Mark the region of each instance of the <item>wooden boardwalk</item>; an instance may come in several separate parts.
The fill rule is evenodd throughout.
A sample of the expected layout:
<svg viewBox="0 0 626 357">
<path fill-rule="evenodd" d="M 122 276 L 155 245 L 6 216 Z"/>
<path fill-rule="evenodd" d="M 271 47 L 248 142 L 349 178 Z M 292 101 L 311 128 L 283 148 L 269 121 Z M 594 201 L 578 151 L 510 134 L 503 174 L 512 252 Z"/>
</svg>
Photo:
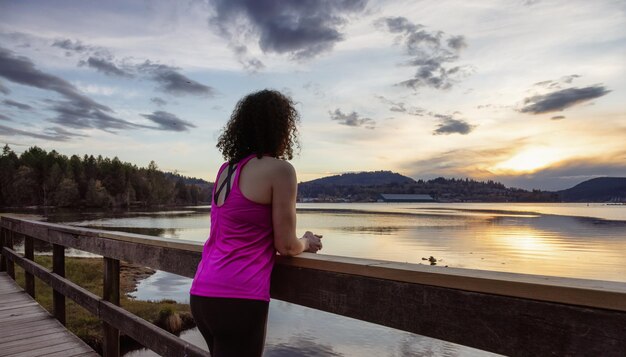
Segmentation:
<svg viewBox="0 0 626 357">
<path fill-rule="evenodd" d="M 24 357 L 43 356 L 61 356 L 65 357 L 76 356 L 99 356 L 97 353 L 55 319 L 23 290 L 5 273 L 0 273 L 0 356 Z"/>
</svg>

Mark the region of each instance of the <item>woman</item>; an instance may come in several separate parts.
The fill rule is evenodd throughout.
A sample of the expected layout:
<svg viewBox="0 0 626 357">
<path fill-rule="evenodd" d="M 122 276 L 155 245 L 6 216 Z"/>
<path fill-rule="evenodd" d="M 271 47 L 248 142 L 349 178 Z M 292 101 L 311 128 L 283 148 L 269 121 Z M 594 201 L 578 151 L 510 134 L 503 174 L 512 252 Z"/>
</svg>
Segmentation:
<svg viewBox="0 0 626 357">
<path fill-rule="evenodd" d="M 261 356 L 263 351 L 269 300 L 270 277 L 276 251 L 283 255 L 293 256 L 305 251 L 314 253 L 322 248 L 321 237 L 308 232 L 301 238 L 296 238 L 296 202 L 297 182 L 295 170 L 286 160 L 293 158 L 293 147 L 297 145 L 297 125 L 299 117 L 291 99 L 276 91 L 264 90 L 248 95 L 239 101 L 217 144 L 227 162 L 220 167 L 213 190 L 210 235 L 204 246 L 202 257 L 191 288 L 191 310 L 199 329 L 206 341 L 213 357 L 232 356 Z"/>
</svg>

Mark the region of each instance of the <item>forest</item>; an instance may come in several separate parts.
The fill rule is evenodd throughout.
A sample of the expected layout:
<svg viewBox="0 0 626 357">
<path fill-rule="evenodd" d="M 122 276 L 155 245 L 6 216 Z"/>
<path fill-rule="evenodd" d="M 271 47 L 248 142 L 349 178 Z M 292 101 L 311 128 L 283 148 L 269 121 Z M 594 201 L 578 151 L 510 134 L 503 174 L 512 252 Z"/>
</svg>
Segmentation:
<svg viewBox="0 0 626 357">
<path fill-rule="evenodd" d="M 193 205 L 208 201 L 213 185 L 205 181 L 186 177 L 173 173 L 166 173 L 159 170 L 155 162 L 151 161 L 147 168 L 120 161 L 116 156 L 113 159 L 90 155 L 68 157 L 53 150 L 49 152 L 36 146 L 28 149 L 18 156 L 9 146 L 5 145 L 0 156 L 0 207 L 46 206 L 69 207 L 86 207 L 109 208 L 138 206 Z"/>
</svg>

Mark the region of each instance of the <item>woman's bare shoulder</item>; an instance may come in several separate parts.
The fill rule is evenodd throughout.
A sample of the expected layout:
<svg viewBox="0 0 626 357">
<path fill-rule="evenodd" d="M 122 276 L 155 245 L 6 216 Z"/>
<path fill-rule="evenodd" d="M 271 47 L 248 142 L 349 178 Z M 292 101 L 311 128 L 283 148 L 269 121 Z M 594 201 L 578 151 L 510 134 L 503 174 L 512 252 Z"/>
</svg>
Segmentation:
<svg viewBox="0 0 626 357">
<path fill-rule="evenodd" d="M 295 170 L 292 164 L 288 161 L 271 157 L 266 156 L 260 160 L 267 171 L 273 176 L 283 177 L 288 176 L 288 177 L 296 175 Z"/>
</svg>

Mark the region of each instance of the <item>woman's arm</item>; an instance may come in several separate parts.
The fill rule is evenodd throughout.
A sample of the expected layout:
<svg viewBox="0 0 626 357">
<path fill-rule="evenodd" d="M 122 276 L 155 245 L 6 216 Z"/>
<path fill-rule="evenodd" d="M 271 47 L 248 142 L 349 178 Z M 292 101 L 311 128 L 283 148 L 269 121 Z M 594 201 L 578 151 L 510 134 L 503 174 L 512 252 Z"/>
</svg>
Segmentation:
<svg viewBox="0 0 626 357">
<path fill-rule="evenodd" d="M 297 179 L 295 170 L 291 164 L 285 161 L 277 161 L 277 168 L 274 172 L 272 183 L 272 215 L 274 231 L 274 245 L 276 249 L 281 255 L 294 256 L 306 251 L 315 252 L 321 248 L 321 237 L 308 232 L 301 238 L 297 238 L 296 233 L 296 213 Z"/>
</svg>

